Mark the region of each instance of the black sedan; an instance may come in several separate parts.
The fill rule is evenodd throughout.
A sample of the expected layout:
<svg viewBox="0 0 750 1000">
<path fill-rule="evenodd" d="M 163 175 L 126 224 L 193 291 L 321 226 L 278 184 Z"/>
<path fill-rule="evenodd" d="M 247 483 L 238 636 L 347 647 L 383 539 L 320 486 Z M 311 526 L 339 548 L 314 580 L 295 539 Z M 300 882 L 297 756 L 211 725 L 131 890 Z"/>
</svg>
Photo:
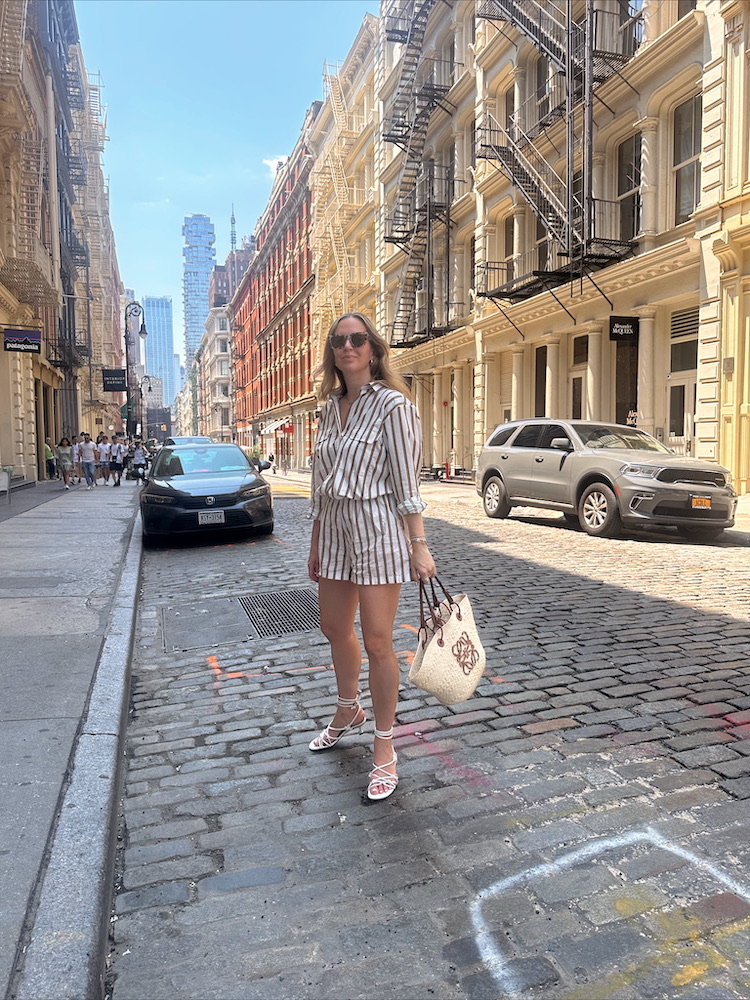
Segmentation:
<svg viewBox="0 0 750 1000">
<path fill-rule="evenodd" d="M 158 453 L 140 495 L 143 539 L 189 532 L 217 532 L 223 529 L 246 530 L 263 534 L 271 533 L 274 523 L 271 490 L 256 468 L 237 445 L 211 443 L 164 446 Z M 262 460 L 259 464 L 261 472 L 271 466 Z"/>
</svg>

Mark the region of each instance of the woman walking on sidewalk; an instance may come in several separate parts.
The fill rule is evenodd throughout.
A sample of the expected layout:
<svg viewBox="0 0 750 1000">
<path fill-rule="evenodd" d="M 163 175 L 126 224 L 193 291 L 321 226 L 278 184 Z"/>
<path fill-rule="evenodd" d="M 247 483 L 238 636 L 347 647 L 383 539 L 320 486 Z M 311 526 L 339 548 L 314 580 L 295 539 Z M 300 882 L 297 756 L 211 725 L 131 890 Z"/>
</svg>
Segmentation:
<svg viewBox="0 0 750 1000">
<path fill-rule="evenodd" d="M 62 476 L 65 490 L 69 489 L 70 478 L 73 467 L 73 448 L 68 438 L 64 436 L 61 439 L 56 449 L 58 470 Z"/>
<path fill-rule="evenodd" d="M 402 584 L 409 580 L 430 579 L 437 572 L 425 538 L 422 515 L 426 505 L 418 493 L 422 443 L 419 419 L 403 380 L 391 371 L 388 344 L 377 332 L 370 320 L 358 312 L 340 316 L 330 329 L 318 374 L 321 378 L 320 395 L 326 402 L 321 415 L 312 466 L 311 514 L 313 526 L 308 567 L 310 578 L 318 583 L 322 631 L 330 642 L 338 690 L 337 709 L 329 725 L 309 744 L 312 751 L 328 750 L 350 731 L 361 728 L 367 717 L 358 700 L 362 653 L 354 627 L 357 606 L 369 668 L 369 684 L 375 718 L 374 766 L 369 775 L 368 798 L 375 800 L 390 797 L 398 783 L 392 739 L 399 684 L 399 667 L 393 643 L 393 627 Z"/>
</svg>

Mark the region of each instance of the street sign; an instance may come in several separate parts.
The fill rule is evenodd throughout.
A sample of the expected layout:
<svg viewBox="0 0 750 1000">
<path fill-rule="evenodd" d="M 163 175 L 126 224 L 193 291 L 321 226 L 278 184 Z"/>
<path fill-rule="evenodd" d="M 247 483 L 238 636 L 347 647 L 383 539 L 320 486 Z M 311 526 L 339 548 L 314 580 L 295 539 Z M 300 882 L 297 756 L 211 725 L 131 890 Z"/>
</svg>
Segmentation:
<svg viewBox="0 0 750 1000">
<path fill-rule="evenodd" d="M 127 391 L 127 382 L 126 369 L 106 369 L 102 369 L 103 389 L 106 392 L 120 392 Z"/>
</svg>

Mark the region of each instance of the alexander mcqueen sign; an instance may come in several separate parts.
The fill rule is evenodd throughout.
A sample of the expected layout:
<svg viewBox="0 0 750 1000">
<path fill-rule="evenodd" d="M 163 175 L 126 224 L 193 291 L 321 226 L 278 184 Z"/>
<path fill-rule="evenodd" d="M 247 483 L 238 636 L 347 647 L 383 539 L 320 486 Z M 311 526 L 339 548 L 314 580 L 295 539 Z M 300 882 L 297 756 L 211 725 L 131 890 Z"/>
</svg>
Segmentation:
<svg viewBox="0 0 750 1000">
<path fill-rule="evenodd" d="M 633 339 L 637 338 L 639 330 L 639 317 L 615 316 L 610 316 L 609 340 L 616 341 L 626 339 Z"/>
</svg>

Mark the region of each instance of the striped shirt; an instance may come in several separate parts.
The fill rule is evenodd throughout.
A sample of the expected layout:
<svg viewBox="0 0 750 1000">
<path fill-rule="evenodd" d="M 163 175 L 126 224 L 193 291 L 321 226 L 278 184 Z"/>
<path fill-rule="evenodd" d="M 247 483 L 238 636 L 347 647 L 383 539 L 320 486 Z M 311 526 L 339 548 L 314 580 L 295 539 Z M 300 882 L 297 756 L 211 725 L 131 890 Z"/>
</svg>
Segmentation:
<svg viewBox="0 0 750 1000">
<path fill-rule="evenodd" d="M 351 408 L 346 424 L 342 429 L 338 396 L 331 397 L 322 409 L 313 459 L 310 518 L 319 519 L 323 498 L 368 499 L 393 494 L 398 514 L 421 513 L 427 506 L 419 494 L 419 474 L 422 462 L 422 445 L 420 421 L 415 406 L 399 392 L 388 388 L 379 382 L 365 383 Z"/>
</svg>

